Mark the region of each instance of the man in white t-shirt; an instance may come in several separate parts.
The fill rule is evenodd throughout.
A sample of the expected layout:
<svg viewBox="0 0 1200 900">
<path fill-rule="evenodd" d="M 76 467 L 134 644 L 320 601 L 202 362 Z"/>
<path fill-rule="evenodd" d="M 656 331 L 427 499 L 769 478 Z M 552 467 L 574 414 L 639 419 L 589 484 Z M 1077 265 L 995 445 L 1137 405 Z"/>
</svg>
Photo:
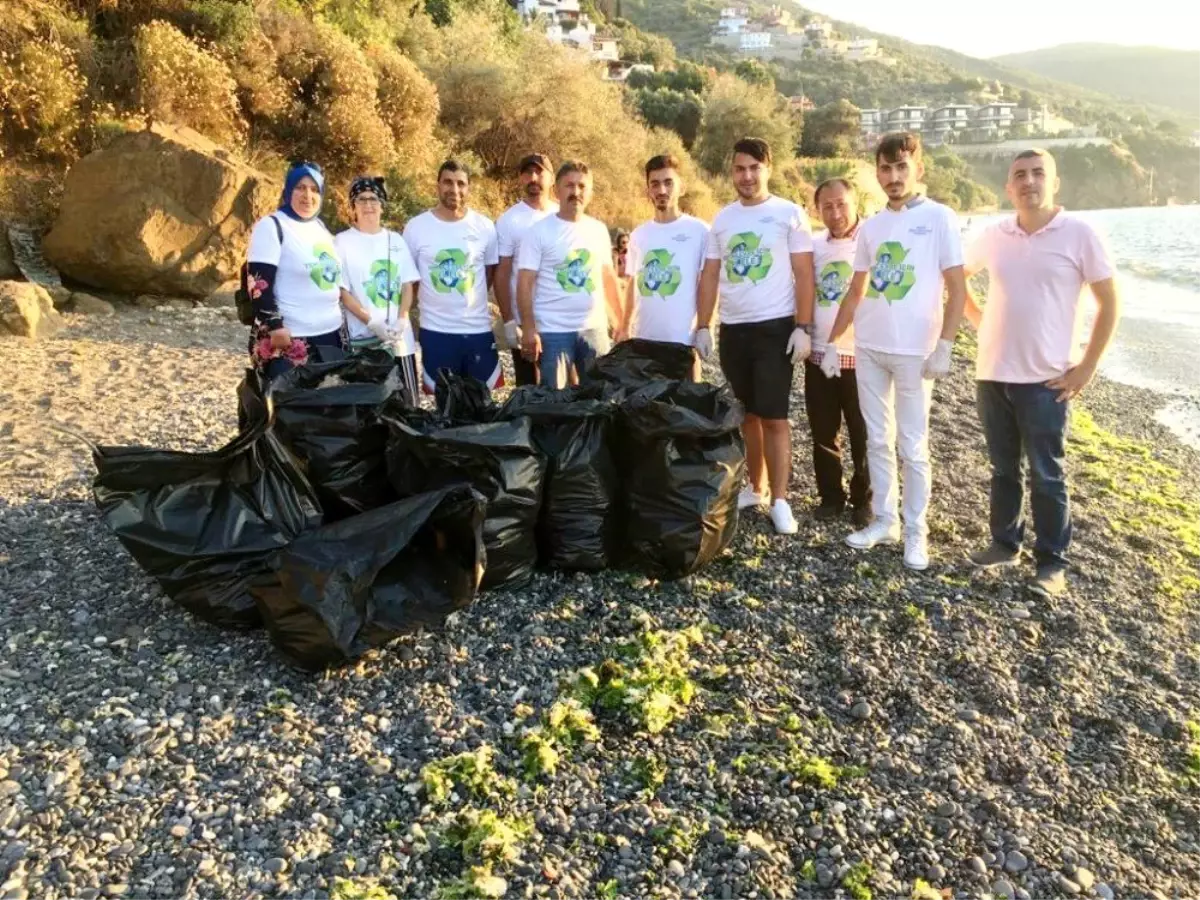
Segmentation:
<svg viewBox="0 0 1200 900">
<path fill-rule="evenodd" d="M 772 155 L 766 140 L 745 137 L 733 146 L 732 177 L 739 199 L 720 211 L 711 225 L 700 285 L 694 346 L 703 359 L 712 353 L 711 323 L 719 303 L 720 329 L 719 357 L 722 371 L 746 413 L 743 427 L 749 485 L 738 494 L 739 509 L 764 506 L 770 499 L 770 516 L 777 534 L 794 534 L 798 528 L 787 498 L 791 461 L 789 410 L 794 366 L 810 355 L 814 291 L 811 229 L 805 211 L 790 201 L 771 195 L 768 189 Z"/>
<path fill-rule="evenodd" d="M 499 260 L 494 287 L 496 299 L 504 325 L 506 341 L 511 352 L 517 386 L 532 384 L 537 382 L 537 367 L 521 354 L 520 315 L 517 302 L 517 262 L 521 241 L 529 229 L 542 219 L 557 212 L 558 204 L 552 199 L 553 171 L 549 158 L 537 152 L 522 158 L 517 168 L 521 199 L 502 214 L 496 222 Z"/>
<path fill-rule="evenodd" d="M 886 135 L 876 148 L 876 175 L 889 200 L 886 207 L 859 227 L 853 280 L 832 328 L 820 368 L 829 377 L 840 376 L 835 345 L 853 323 L 859 398 L 868 433 L 868 461 L 873 492 L 874 522 L 848 536 L 845 542 L 858 549 L 901 540 L 895 446 L 904 465 L 904 565 L 922 571 L 929 565 L 927 511 L 931 490 L 928 432 L 933 380 L 949 374 L 953 339 L 961 322 L 966 296 L 960 233 L 954 211 L 916 192 L 924 171 L 920 138 L 910 132 Z M 944 288 L 950 296 L 943 311 Z"/>
<path fill-rule="evenodd" d="M 539 364 L 540 384 L 560 389 L 566 386 L 572 369 L 580 373 L 587 362 L 609 350 L 611 333 L 623 320 L 608 231 L 604 224 L 585 213 L 592 196 L 592 175 L 585 163 L 570 161 L 561 164 L 554 181 L 561 209 L 538 222 L 527 233 L 519 249 L 518 301 L 522 325 L 522 350 L 526 359 Z"/>
<path fill-rule="evenodd" d="M 1024 460 L 1029 459 L 1036 569 L 1030 588 L 1044 597 L 1056 596 L 1065 590 L 1066 555 L 1072 532 L 1065 468 L 1065 443 L 1070 401 L 1090 383 L 1116 329 L 1120 305 L 1114 281 L 1114 268 L 1102 239 L 1088 223 L 1067 213 L 1054 203 L 1059 184 L 1054 157 L 1041 149 L 1022 151 L 1010 166 L 1005 191 L 1017 214 L 985 228 L 968 248 L 966 262 L 968 275 L 986 269 L 989 273 L 987 300 L 982 310 L 969 298 L 965 316 L 979 331 L 977 362 L 977 403 L 991 461 L 990 508 L 991 546 L 970 556 L 980 568 L 1017 563 L 1024 535 Z M 1086 284 L 1099 307 L 1086 347 L 1082 348 L 1084 306 L 1080 301 Z"/>
<path fill-rule="evenodd" d="M 685 186 L 680 174 L 680 163 L 673 154 L 654 156 L 645 166 L 647 193 L 655 209 L 654 218 L 633 230 L 628 246 L 627 269 L 631 276 L 626 291 L 623 326 L 618 333 L 618 341 L 630 337 L 692 346 L 695 329 L 699 278 L 706 252 L 708 226 L 698 218 L 681 212 L 680 199 Z M 696 356 L 692 378 L 699 380 L 699 360 Z"/>
<path fill-rule="evenodd" d="M 813 354 L 805 364 L 805 404 L 813 442 L 813 464 L 820 502 L 814 517 L 822 521 L 842 517 L 848 499 L 844 483 L 840 434 L 844 418 L 849 439 L 854 471 L 849 483 L 849 501 L 855 526 L 861 529 L 870 523 L 870 483 L 867 461 L 867 433 L 859 402 L 852 328 L 841 337 L 836 346 L 840 377 L 827 379 L 820 370 L 832 325 L 852 279 L 859 224 L 857 192 L 846 178 L 830 178 L 818 186 L 813 199 L 826 230 L 814 236 L 815 310 L 814 315 Z"/>
<path fill-rule="evenodd" d="M 492 221 L 467 206 L 470 175 L 465 165 L 450 159 L 438 169 L 438 205 L 410 220 L 402 233 L 420 273 L 417 304 L 420 327 L 418 337 L 422 358 L 422 379 L 426 393 L 434 393 L 438 370 L 445 368 L 455 374 L 476 378 L 494 389 L 503 384 L 503 375 L 492 329 L 488 295 L 498 262 L 497 237 Z"/>
</svg>

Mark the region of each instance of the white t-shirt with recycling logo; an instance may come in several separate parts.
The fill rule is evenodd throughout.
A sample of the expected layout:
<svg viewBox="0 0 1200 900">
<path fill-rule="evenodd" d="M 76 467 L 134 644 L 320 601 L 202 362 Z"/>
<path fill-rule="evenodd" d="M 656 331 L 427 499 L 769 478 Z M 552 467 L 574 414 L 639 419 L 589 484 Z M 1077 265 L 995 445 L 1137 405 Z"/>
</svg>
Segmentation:
<svg viewBox="0 0 1200 900">
<path fill-rule="evenodd" d="M 512 307 L 515 320 L 520 323 L 520 316 L 517 301 L 518 264 L 519 252 L 522 239 L 532 226 L 548 216 L 556 214 L 559 208 L 554 202 L 545 210 L 538 210 L 521 200 L 508 209 L 498 218 L 496 225 L 499 257 L 511 257 L 513 262 L 510 282 Z"/>
<path fill-rule="evenodd" d="M 708 238 L 706 259 L 722 261 L 720 285 L 719 319 L 722 324 L 753 323 L 794 316 L 796 303 L 791 253 L 812 252 L 812 237 L 807 215 L 801 207 L 783 198 L 772 196 L 763 202 L 749 207 L 736 200 L 720 211 L 714 220 Z"/>
<path fill-rule="evenodd" d="M 342 269 L 342 286 L 370 311 L 372 307 L 384 312 L 388 324 L 393 327 L 398 326 L 401 302 L 401 289 L 404 284 L 419 281 L 420 277 L 407 245 L 400 234 L 385 229 L 373 235 L 351 228 L 339 233 L 334 239 Z M 349 336 L 353 339 L 370 338 L 372 334 L 365 324 L 352 315 L 346 315 Z"/>
<path fill-rule="evenodd" d="M 860 225 L 855 258 L 854 271 L 869 273 L 865 293 L 856 311 L 854 323 L 856 347 L 885 353 L 926 356 L 935 348 L 941 330 L 943 317 L 943 272 L 964 262 L 957 216 L 951 209 L 935 201 L 923 198 L 899 211 L 886 207 Z"/>
<path fill-rule="evenodd" d="M 564 220 L 558 215 L 551 215 L 541 220 L 528 231 L 520 246 L 518 269 L 537 271 L 533 300 L 534 319 L 538 330 L 547 334 L 609 328 L 602 268 L 612 265 L 611 244 L 606 226 L 597 219 L 585 215 L 575 222 Z"/>
<path fill-rule="evenodd" d="M 633 274 L 636 303 L 631 330 L 632 337 L 691 345 L 694 336 L 699 276 L 707 248 L 708 226 L 698 218 L 685 214 L 670 223 L 661 223 L 651 220 L 637 227 L 630 236 L 626 270 Z"/>
<path fill-rule="evenodd" d="M 462 219 L 452 222 L 442 221 L 429 210 L 408 221 L 403 233 L 420 275 L 418 309 L 421 328 L 443 333 L 473 334 L 491 331 L 486 267 L 498 264 L 496 228 L 488 218 L 472 209 Z"/>
<path fill-rule="evenodd" d="M 853 274 L 853 266 L 857 244 L 857 235 L 839 239 L 833 238 L 827 230 L 813 237 L 814 259 L 815 297 L 813 342 L 814 348 L 826 344 L 842 302 L 846 296 Z M 854 355 L 854 331 L 852 325 L 839 339 L 836 344 L 839 354 Z"/>
<path fill-rule="evenodd" d="M 300 222 L 279 211 L 272 216 L 280 223 L 278 231 L 271 215 L 260 219 L 252 231 L 247 257 L 249 263 L 265 263 L 277 266 L 274 291 L 278 310 L 285 327 L 296 337 L 311 337 L 339 330 L 342 324 L 342 308 L 339 301 L 341 278 L 340 266 L 333 237 L 318 218 Z"/>
</svg>

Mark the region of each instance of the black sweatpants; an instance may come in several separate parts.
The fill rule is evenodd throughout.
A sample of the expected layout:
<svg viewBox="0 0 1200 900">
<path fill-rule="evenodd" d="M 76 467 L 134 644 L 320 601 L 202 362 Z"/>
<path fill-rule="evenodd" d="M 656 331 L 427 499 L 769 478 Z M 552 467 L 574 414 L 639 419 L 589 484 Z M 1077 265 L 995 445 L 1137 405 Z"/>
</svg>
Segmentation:
<svg viewBox="0 0 1200 900">
<path fill-rule="evenodd" d="M 854 508 L 869 506 L 871 494 L 867 461 L 867 433 L 859 403 L 855 369 L 842 368 L 838 378 L 827 378 L 815 364 L 805 362 L 805 395 L 807 414 L 813 441 L 813 463 L 821 505 L 844 506 L 848 498 L 843 483 L 843 472 L 840 437 L 841 425 L 845 421 L 849 432 L 853 470 L 849 488 L 849 502 Z"/>
</svg>

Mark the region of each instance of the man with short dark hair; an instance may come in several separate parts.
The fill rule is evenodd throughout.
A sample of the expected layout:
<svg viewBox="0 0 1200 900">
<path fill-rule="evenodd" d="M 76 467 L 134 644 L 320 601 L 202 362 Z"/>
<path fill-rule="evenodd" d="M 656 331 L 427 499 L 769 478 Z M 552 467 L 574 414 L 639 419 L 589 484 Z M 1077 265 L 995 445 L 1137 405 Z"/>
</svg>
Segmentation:
<svg viewBox="0 0 1200 900">
<path fill-rule="evenodd" d="M 553 171 L 549 158 L 543 154 L 534 153 L 524 157 L 517 165 L 518 183 L 523 197 L 499 217 L 496 224 L 499 262 L 494 285 L 497 304 L 504 323 L 505 338 L 512 355 L 516 384 L 520 386 L 537 383 L 537 367 L 521 354 L 520 313 L 517 302 L 517 262 L 521 241 L 532 226 L 546 217 L 558 211 L 558 204 L 552 199 Z"/>
<path fill-rule="evenodd" d="M 522 351 L 526 359 L 539 365 L 541 384 L 560 389 L 567 385 L 572 369 L 580 373 L 587 362 L 610 349 L 609 333 L 622 323 L 622 313 L 608 230 L 601 221 L 585 214 L 593 192 L 592 176 L 586 164 L 569 160 L 561 165 L 554 181 L 561 208 L 532 226 L 520 246 L 517 296 L 523 328 Z"/>
<path fill-rule="evenodd" d="M 840 377 L 829 379 L 820 372 L 829 335 L 851 281 L 859 225 L 857 192 L 846 178 L 830 178 L 817 187 L 813 202 L 827 230 L 814 236 L 815 310 L 814 315 L 813 354 L 805 364 L 805 403 L 813 441 L 813 462 L 820 502 L 815 512 L 816 520 L 831 520 L 843 515 L 848 497 L 844 484 L 840 436 L 843 418 L 849 435 L 853 470 L 849 486 L 849 500 L 855 527 L 862 528 L 870 523 L 870 482 L 866 457 L 867 434 L 859 403 L 852 328 L 847 330 L 836 344 Z"/>
<path fill-rule="evenodd" d="M 1066 556 L 1072 528 L 1065 469 L 1065 440 L 1070 403 L 1091 381 L 1116 329 L 1120 304 L 1114 280 L 1114 267 L 1102 239 L 1088 223 L 1067 213 L 1054 202 L 1059 185 L 1054 157 L 1038 148 L 1019 153 L 1010 166 L 1005 191 L 1017 214 L 985 228 L 967 249 L 966 272 L 989 271 L 987 301 L 982 310 L 969 298 L 965 315 L 979 331 L 976 373 L 978 408 L 991 461 L 990 514 L 991 546 L 970 556 L 980 568 L 1008 565 L 1019 561 L 1023 536 L 1024 458 L 1029 460 L 1036 568 L 1030 589 L 1045 597 L 1060 595 L 1066 588 Z M 1082 349 L 1084 308 L 1080 300 L 1086 284 L 1098 305 L 1086 350 Z"/>
<path fill-rule="evenodd" d="M 771 152 L 766 140 L 745 137 L 734 144 L 730 172 L 739 198 L 721 210 L 711 226 L 700 286 L 695 345 L 702 358 L 710 355 L 713 345 L 710 328 L 720 295 L 720 365 L 734 393 L 745 407 L 744 435 L 749 483 L 737 497 L 740 509 L 769 505 L 770 516 L 777 534 L 794 534 L 798 528 L 787 498 L 791 461 L 790 425 L 788 419 L 794 365 L 807 358 L 811 350 L 813 303 L 813 258 L 811 233 L 806 213 L 798 205 L 770 194 Z"/>
<path fill-rule="evenodd" d="M 653 219 L 640 225 L 633 231 L 629 241 L 628 271 L 631 277 L 626 292 L 623 324 L 617 338 L 633 337 L 692 346 L 695 329 L 698 285 L 707 245 L 708 227 L 704 222 L 680 210 L 680 199 L 685 189 L 678 158 L 670 154 L 654 156 L 645 166 L 647 194 L 655 210 Z M 699 380 L 698 358 L 694 358 L 693 379 Z"/>
<path fill-rule="evenodd" d="M 821 371 L 831 379 L 840 376 L 836 345 L 853 323 L 859 399 L 868 434 L 868 455 L 875 521 L 848 536 L 845 543 L 860 550 L 901 540 L 896 452 L 897 444 L 904 468 L 903 524 L 904 564 L 912 570 L 924 570 L 929 564 L 927 512 L 932 486 L 927 433 L 934 380 L 950 373 L 952 342 L 962 317 L 966 294 L 960 233 L 955 212 L 917 192 L 924 171 L 920 138 L 910 132 L 885 135 L 876 149 L 876 175 L 888 198 L 886 207 L 859 226 L 853 278 L 823 351 Z M 950 295 L 943 311 L 943 289 Z"/>
<path fill-rule="evenodd" d="M 465 165 L 453 159 L 445 161 L 438 170 L 437 206 L 409 220 L 403 233 L 421 277 L 418 290 L 419 344 L 421 349 L 423 387 L 427 393 L 434 393 L 438 371 L 444 368 L 454 373 L 479 379 L 493 389 L 503 384 L 503 375 L 493 333 L 488 294 L 498 262 L 496 232 L 491 220 L 467 206 L 471 176 Z"/>
</svg>

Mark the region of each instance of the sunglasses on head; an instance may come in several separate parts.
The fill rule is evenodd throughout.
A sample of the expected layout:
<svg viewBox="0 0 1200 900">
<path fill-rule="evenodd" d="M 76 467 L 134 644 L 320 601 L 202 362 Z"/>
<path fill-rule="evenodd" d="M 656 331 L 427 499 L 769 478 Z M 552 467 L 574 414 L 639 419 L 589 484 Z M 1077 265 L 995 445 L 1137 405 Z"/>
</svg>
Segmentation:
<svg viewBox="0 0 1200 900">
<path fill-rule="evenodd" d="M 306 160 L 293 160 L 289 162 L 289 168 L 307 167 L 312 169 L 319 173 L 323 174 L 323 170 L 320 164 Z"/>
</svg>

